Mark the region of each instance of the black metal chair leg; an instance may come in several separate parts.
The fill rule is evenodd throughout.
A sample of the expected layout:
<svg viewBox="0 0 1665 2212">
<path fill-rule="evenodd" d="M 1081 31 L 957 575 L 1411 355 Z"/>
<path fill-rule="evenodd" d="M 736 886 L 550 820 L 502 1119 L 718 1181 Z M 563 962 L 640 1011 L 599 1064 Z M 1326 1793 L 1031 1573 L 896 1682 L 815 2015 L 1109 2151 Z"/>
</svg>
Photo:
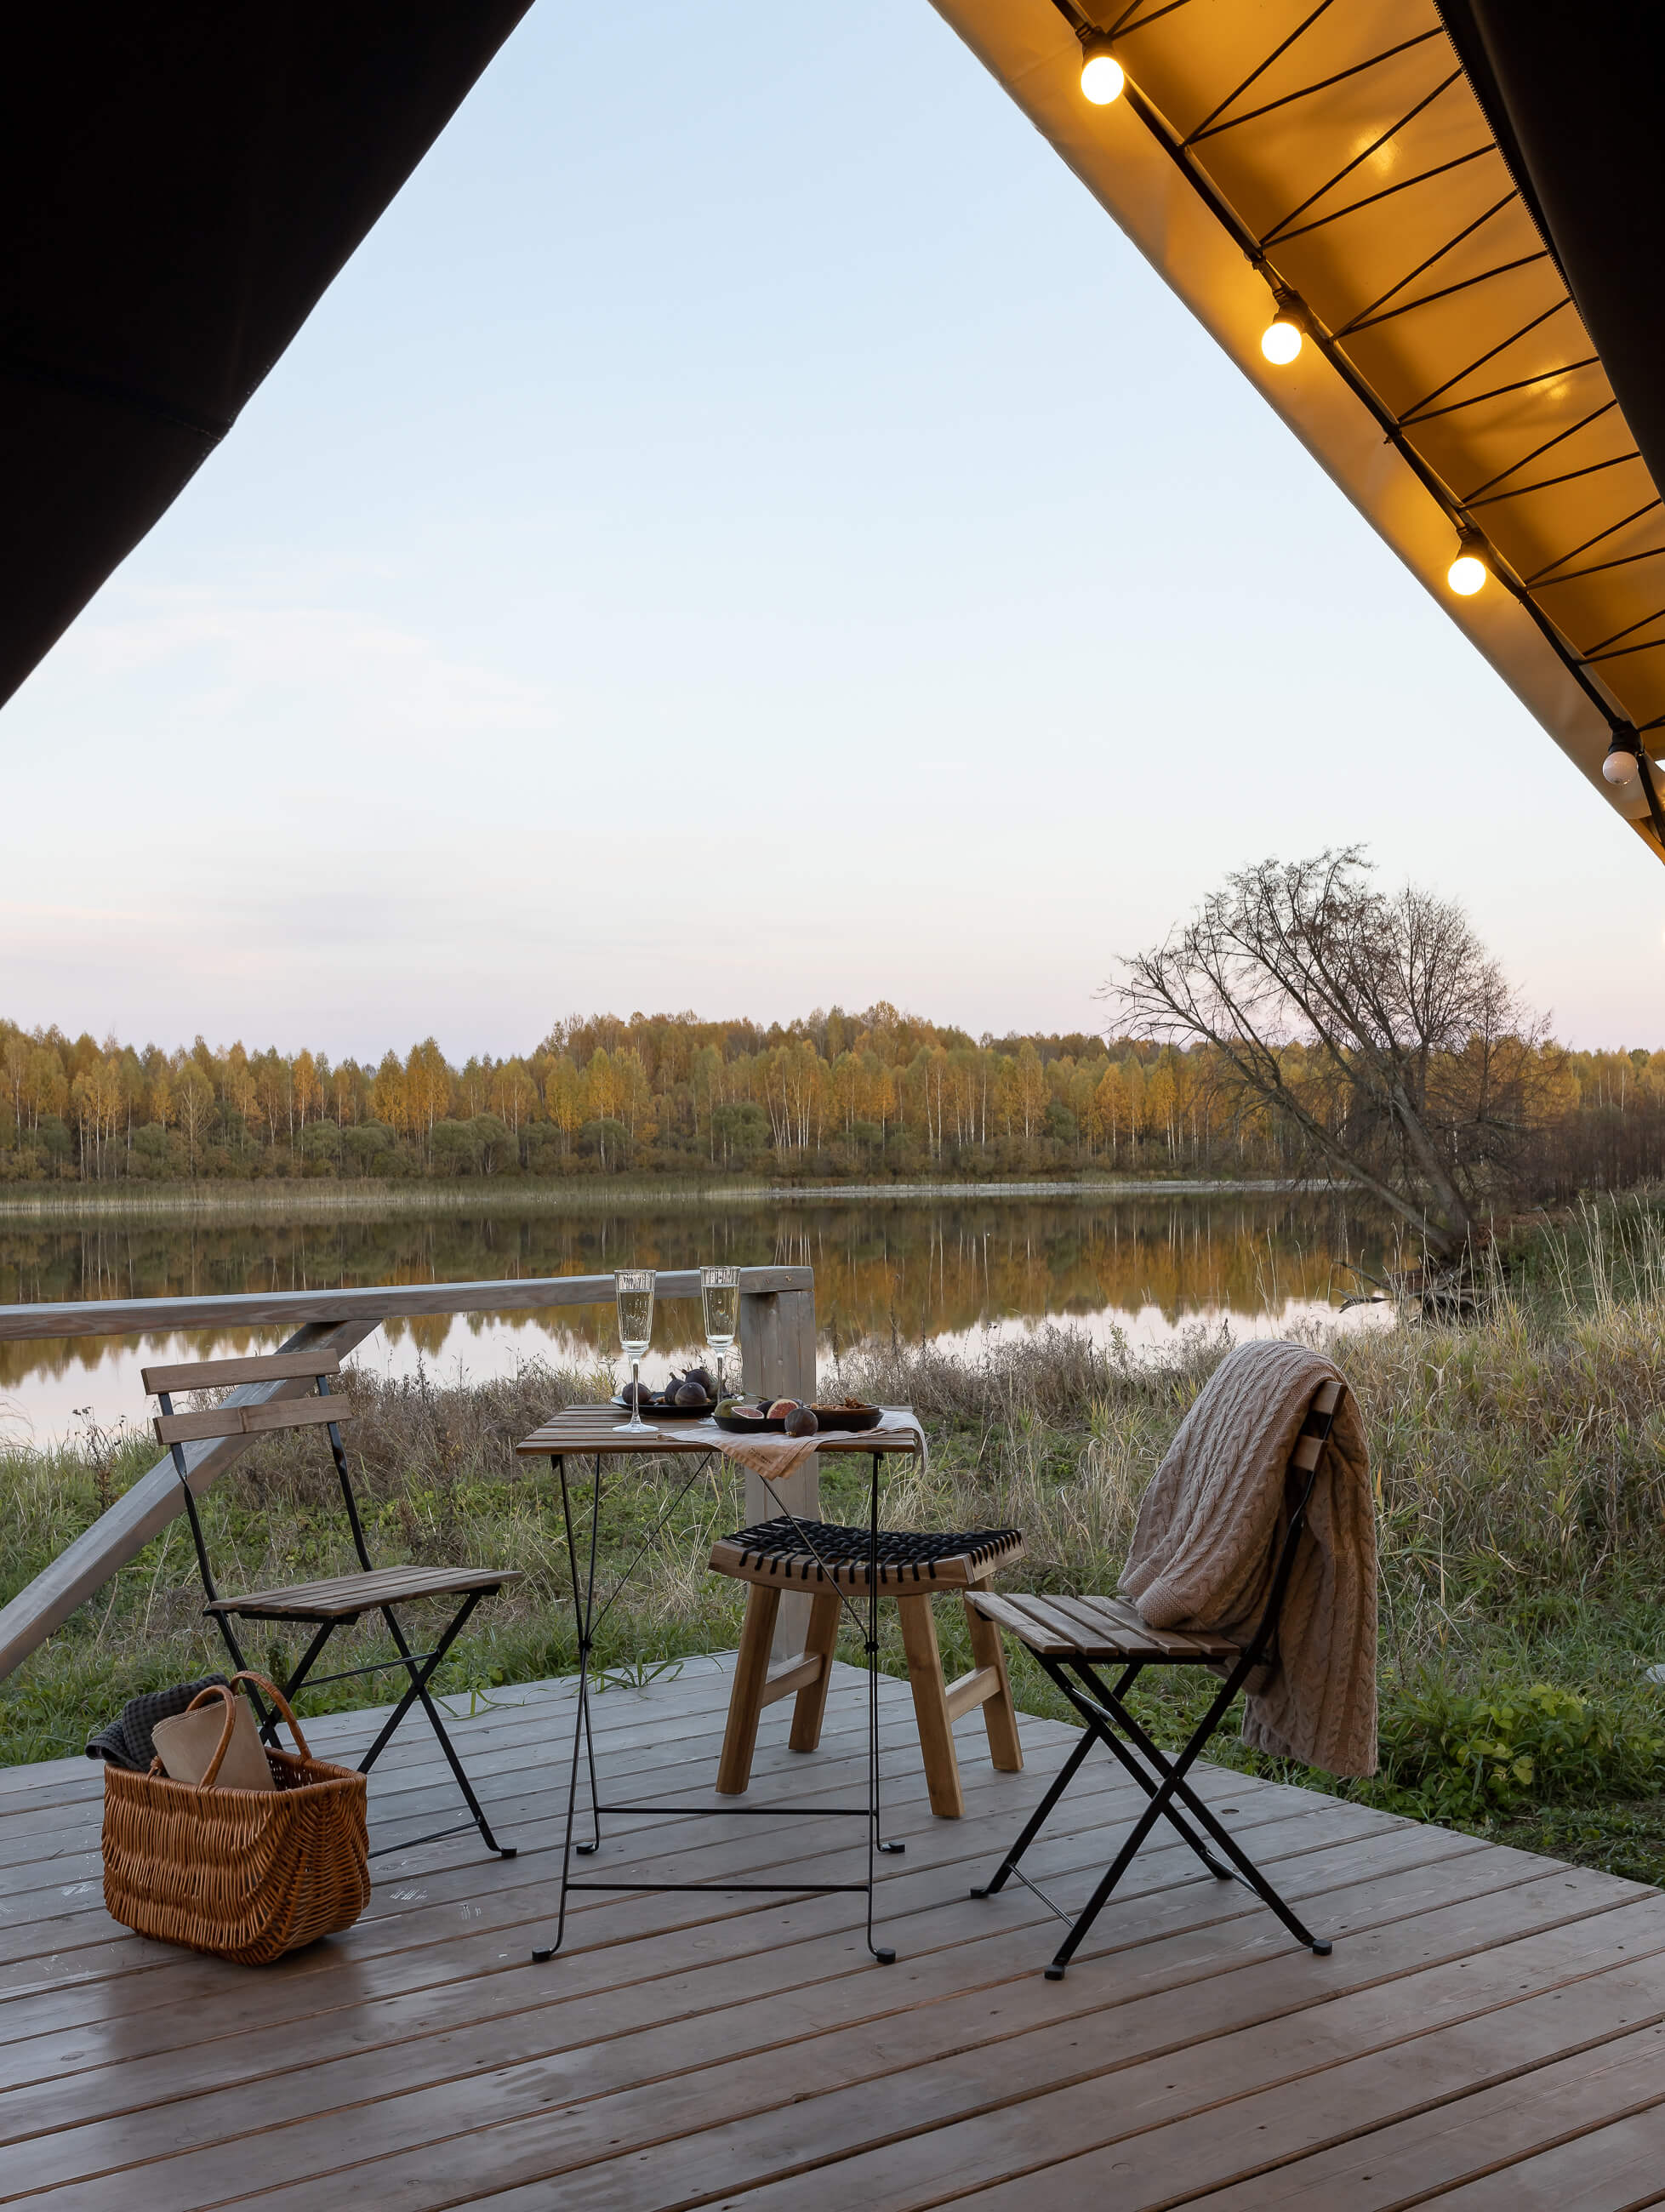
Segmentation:
<svg viewBox="0 0 1665 2212">
<path fill-rule="evenodd" d="M 1070 1959 L 1091 1928 L 1164 1811 L 1168 1789 L 1165 1784 L 1154 1796 L 1129 1832 L 1122 1846 L 1083 1910 L 1073 1923 L 1045 1974 L 1048 1980 L 1061 1980 Z"/>
<path fill-rule="evenodd" d="M 1241 1663 L 1222 1688 L 1149 1801 L 1081 1914 L 1078 1917 L 1045 1972 L 1048 1979 L 1062 1979 L 1068 1962 L 1160 1818 L 1172 1818 L 1171 1800 L 1187 1769 L 1213 1735 L 1248 1669 Z M 1095 1733 L 1112 1749 L 1117 1748 L 1113 1729 L 1103 1717 L 1060 1674 L 1059 1680 L 1073 1703 L 1088 1717 Z M 1112 1692 L 1107 1708 L 1118 1724 L 1127 1727 L 1159 1767 L 1168 1765 Z"/>
<path fill-rule="evenodd" d="M 1104 1687 L 1085 1662 L 1077 1662 L 1078 1673 L 1102 1702 L 1096 1705 L 1090 1698 L 1083 1698 L 1059 1670 L 1054 1677 L 1089 1727 L 1127 1773 L 1152 1798 L 1172 1769 L 1132 1718 L 1121 1699 L 1121 1683 L 1114 1692 Z M 1218 1859 L 1171 1802 L 1164 1806 L 1164 1817 L 1215 1879 L 1232 1880 L 1232 1869 Z M 1157 1771 L 1154 1781 L 1145 1771 L 1131 1749 L 1115 1732 L 1117 1726 L 1124 1728 L 1131 1741 L 1138 1743 Z M 1216 1702 L 1215 1711 L 1224 1714 L 1235 1691 L 1229 1687 Z M 1208 1741 L 1218 1723 L 1212 1721 L 1201 1741 Z M 1182 1793 L 1186 1801 L 1189 1802 L 1189 1792 Z"/>
<path fill-rule="evenodd" d="M 1084 1727 L 1079 1739 L 990 1881 L 969 1891 L 973 1899 L 994 1895 L 1002 1889 L 1085 1759 L 1095 1740 L 1094 1731 Z"/>
<path fill-rule="evenodd" d="M 1220 1694 L 1202 1730 L 1177 1761 L 1172 1763 L 1119 1702 L 1114 1708 L 1118 1720 L 1165 1779 L 1167 1784 L 1231 1862 L 1231 1869 L 1221 1869 L 1230 1878 L 1239 1879 L 1266 1903 L 1297 1941 L 1320 1956 L 1329 1955 L 1333 1947 L 1328 1940 L 1316 1939 L 1189 1785 L 1188 1769 L 1223 1718 L 1237 1686 L 1236 1675 Z"/>
<path fill-rule="evenodd" d="M 234 1631 L 228 1615 L 217 1612 L 214 1616 L 233 1664 L 234 1674 L 251 1671 Z M 259 1735 L 263 1744 L 275 1741 L 276 1715 L 268 1712 L 264 1701 L 252 1685 L 246 1690 L 255 1711 Z"/>
<path fill-rule="evenodd" d="M 314 1667 L 339 1623 L 330 1620 L 319 1626 L 296 1666 L 281 1686 L 285 1698 L 293 1708 Z M 262 1741 L 268 1746 L 276 1747 L 278 1717 L 275 1712 L 264 1719 L 259 1730 Z"/>
<path fill-rule="evenodd" d="M 1218 1728 L 1249 1670 L 1246 1662 L 1235 1669 L 1175 1760 L 1170 1762 L 1111 1692 L 1109 1707 L 1117 1723 L 1127 1730 L 1164 1778 L 1044 1972 L 1048 1979 L 1061 1979 L 1071 1959 L 1160 1817 L 1173 1819 L 1172 1800 L 1176 1795 L 1230 1856 L 1249 1886 L 1268 1905 L 1296 1939 L 1319 1955 L 1327 1955 L 1331 1947 L 1315 1939 L 1191 1790 L 1186 1779 L 1189 1768 Z M 1112 1731 L 1100 1720 L 1095 1729 L 1109 1743 Z"/>
<path fill-rule="evenodd" d="M 433 1674 L 484 1594 L 471 1593 L 416 1679 L 416 1692 L 487 1848 L 506 1860 L 518 1856 L 518 1847 L 498 1844 L 461 1761 L 444 1727 L 428 1687 Z M 408 1668 L 415 1674 L 416 1663 L 392 1607 L 382 1607 L 383 1617 Z"/>
<path fill-rule="evenodd" d="M 412 1677 L 411 1683 L 366 1757 L 361 1761 L 360 1771 L 367 1773 L 413 1703 L 420 1702 L 464 1798 L 470 1814 L 488 1850 L 506 1859 L 516 1856 L 518 1847 L 499 1844 L 434 1701 L 428 1686 L 433 1676 L 480 1600 L 482 1593 L 471 1592 L 424 1664 L 418 1668 L 390 1607 L 380 1608 Z"/>
</svg>

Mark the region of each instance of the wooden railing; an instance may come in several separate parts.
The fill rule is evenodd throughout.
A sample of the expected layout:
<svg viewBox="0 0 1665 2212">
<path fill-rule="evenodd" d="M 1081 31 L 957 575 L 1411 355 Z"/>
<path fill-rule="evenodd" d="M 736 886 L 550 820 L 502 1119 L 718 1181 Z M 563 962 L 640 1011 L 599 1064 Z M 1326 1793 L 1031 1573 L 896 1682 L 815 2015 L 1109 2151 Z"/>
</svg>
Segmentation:
<svg viewBox="0 0 1665 2212">
<path fill-rule="evenodd" d="M 612 1303 L 613 1277 L 592 1275 L 236 1295 L 0 1306 L 0 1341 L 164 1334 L 192 1330 L 291 1330 L 281 1349 L 325 1349 L 341 1357 L 356 1349 L 388 1318 L 487 1311 L 526 1311 Z M 0 1611 L 0 1680 L 3 1678 L 184 1509 L 178 1477 L 170 1455 L 161 1459 Z M 740 1340 L 744 1387 L 772 1395 L 810 1395 L 816 1382 L 814 1271 L 803 1266 L 741 1268 Z M 200 1496 L 256 1439 L 244 1435 L 185 1447 L 191 1486 Z M 300 1393 L 307 1384 L 298 1381 L 242 1386 L 228 1394 L 231 1402 L 252 1404 Z M 657 1276 L 659 1298 L 698 1298 L 698 1270 L 675 1270 Z M 747 1477 L 747 1519 L 763 1518 L 773 1510 L 756 1478 Z M 776 1640 L 782 1643 L 795 1625 L 783 1622 Z M 805 1486 L 805 1505 L 814 1497 L 812 1479 Z"/>
</svg>

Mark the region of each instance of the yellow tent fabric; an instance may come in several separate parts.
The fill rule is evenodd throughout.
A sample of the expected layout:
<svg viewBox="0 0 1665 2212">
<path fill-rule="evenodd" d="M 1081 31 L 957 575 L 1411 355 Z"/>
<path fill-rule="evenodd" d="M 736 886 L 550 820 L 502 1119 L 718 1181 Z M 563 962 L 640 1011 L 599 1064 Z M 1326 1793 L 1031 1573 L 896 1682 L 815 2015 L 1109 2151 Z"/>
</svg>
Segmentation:
<svg viewBox="0 0 1665 2212">
<path fill-rule="evenodd" d="M 1601 796 L 1665 857 L 1641 776 L 1614 788 L 1599 773 L 1614 728 L 1633 728 L 1665 751 L 1665 510 L 1558 266 L 1494 139 L 1431 0 L 1143 0 L 1091 19 L 1066 0 L 933 0 L 941 13 L 1335 480 L 1488 659 Z M 1128 80 L 1121 98 L 1097 107 L 1082 96 L 1082 28 L 1107 32 Z M 1293 362 L 1274 367 L 1261 351 L 1277 287 L 1288 289 L 1309 336 Z M 1446 580 L 1462 532 L 1474 532 L 1493 573 L 1474 598 L 1457 597 Z"/>
</svg>

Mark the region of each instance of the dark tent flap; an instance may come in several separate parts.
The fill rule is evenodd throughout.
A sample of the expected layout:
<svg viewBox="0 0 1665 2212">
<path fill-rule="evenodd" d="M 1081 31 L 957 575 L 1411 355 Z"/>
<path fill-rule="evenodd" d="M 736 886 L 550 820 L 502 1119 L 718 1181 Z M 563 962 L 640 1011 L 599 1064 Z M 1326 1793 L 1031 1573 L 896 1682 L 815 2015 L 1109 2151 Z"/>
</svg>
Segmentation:
<svg viewBox="0 0 1665 2212">
<path fill-rule="evenodd" d="M 164 10 L 76 5 L 32 11 L 13 26 L 0 93 L 0 187 L 8 210 L 0 299 L 0 464 L 7 521 L 0 545 L 0 701 L 9 696 L 210 454 L 529 5 L 526 0 L 410 0 L 409 4 L 212 5 L 185 0 Z"/>
<path fill-rule="evenodd" d="M 1641 3 L 1550 7 L 1542 0 L 1439 0 L 1440 12 L 1495 137 L 1561 269 L 1655 483 L 1665 483 L 1665 159 L 1661 153 L 1660 92 L 1665 72 L 1665 9 Z"/>
</svg>

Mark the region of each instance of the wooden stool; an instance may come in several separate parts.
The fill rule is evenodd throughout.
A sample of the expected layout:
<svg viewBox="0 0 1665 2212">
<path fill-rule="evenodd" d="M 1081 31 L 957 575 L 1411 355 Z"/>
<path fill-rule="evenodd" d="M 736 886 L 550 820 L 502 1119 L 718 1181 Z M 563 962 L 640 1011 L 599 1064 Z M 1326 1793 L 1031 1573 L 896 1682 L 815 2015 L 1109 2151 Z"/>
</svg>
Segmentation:
<svg viewBox="0 0 1665 2212">
<path fill-rule="evenodd" d="M 821 1522 L 803 1524 L 816 1548 L 809 1552 L 799 1526 L 783 1516 L 725 1537 L 713 1548 L 711 1568 L 750 1584 L 716 1788 L 720 1794 L 738 1795 L 747 1790 L 762 1710 L 789 1694 L 796 1699 L 788 1747 L 811 1752 L 819 1744 L 842 1607 L 840 1594 L 867 1594 L 871 1538 L 868 1529 Z M 965 1711 L 981 1707 L 994 1767 L 1016 1772 L 1024 1764 L 1000 1632 L 969 1604 L 969 1593 L 987 1589 L 995 1572 L 1024 1554 L 1022 1533 L 1011 1528 L 941 1534 L 879 1532 L 878 1589 L 897 1601 L 932 1811 L 941 1817 L 960 1818 L 963 1803 L 951 1725 Z M 964 1599 L 975 1666 L 951 1685 L 945 1683 L 931 1605 L 933 1595 L 957 1589 Z M 804 1653 L 771 1666 L 769 1655 L 781 1594 L 787 1589 L 814 1596 Z"/>
</svg>

